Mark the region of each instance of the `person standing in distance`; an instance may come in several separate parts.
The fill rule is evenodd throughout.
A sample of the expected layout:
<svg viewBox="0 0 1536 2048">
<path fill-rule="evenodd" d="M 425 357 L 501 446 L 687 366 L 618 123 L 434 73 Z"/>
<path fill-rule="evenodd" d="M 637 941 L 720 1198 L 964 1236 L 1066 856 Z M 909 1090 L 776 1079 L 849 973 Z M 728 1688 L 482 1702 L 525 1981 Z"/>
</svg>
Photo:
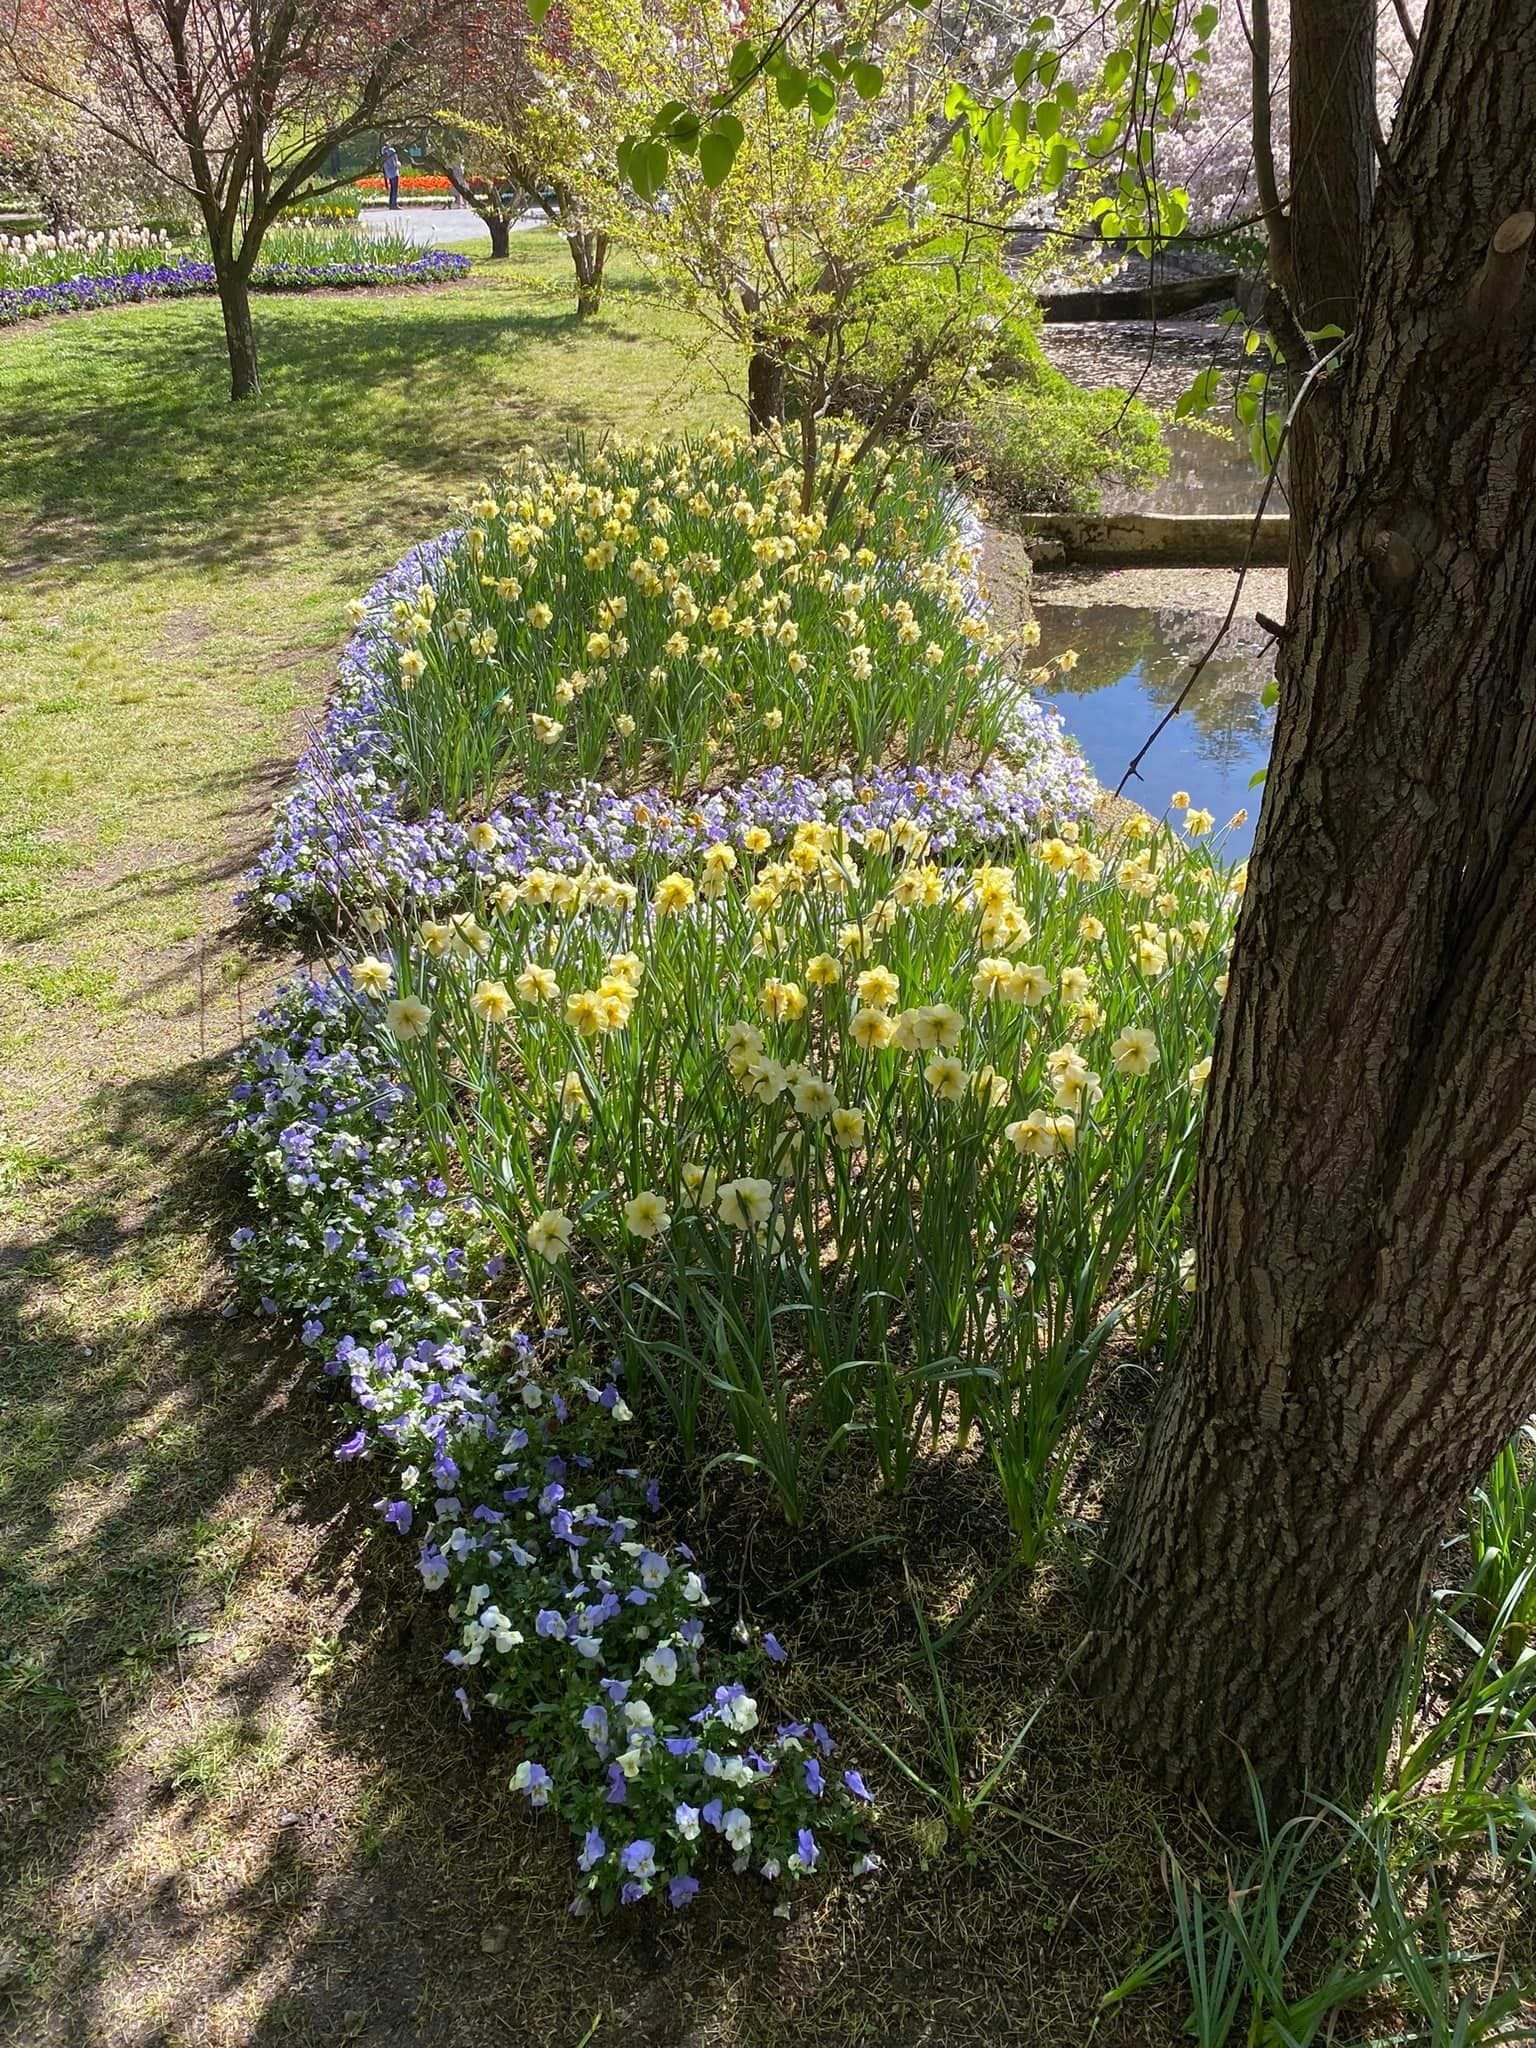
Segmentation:
<svg viewBox="0 0 1536 2048">
<path fill-rule="evenodd" d="M 382 150 L 382 169 L 388 192 L 388 205 L 391 210 L 399 210 L 399 191 L 400 169 L 399 157 L 393 143 L 386 140 Z"/>
</svg>

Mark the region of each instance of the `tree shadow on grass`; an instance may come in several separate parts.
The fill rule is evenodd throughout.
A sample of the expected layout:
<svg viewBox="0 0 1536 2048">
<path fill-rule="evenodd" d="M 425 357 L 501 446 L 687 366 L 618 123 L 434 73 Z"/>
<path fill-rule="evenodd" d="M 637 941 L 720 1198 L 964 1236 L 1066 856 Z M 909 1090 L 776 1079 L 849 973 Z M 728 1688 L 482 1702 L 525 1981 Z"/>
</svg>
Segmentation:
<svg viewBox="0 0 1536 2048">
<path fill-rule="evenodd" d="M 469 285 L 367 300 L 267 297 L 257 309 L 265 388 L 260 399 L 237 407 L 228 403 L 216 305 L 186 301 L 56 321 L 41 352 L 11 340 L 0 359 L 15 393 L 0 450 L 0 503 L 15 508 L 23 569 L 67 582 L 72 564 L 186 562 L 220 571 L 276 565 L 289 547 L 360 535 L 379 523 L 419 538 L 420 513 L 392 497 L 494 468 L 522 439 L 557 440 L 561 431 L 599 433 L 614 417 L 615 395 L 634 406 L 637 426 L 688 373 L 663 345 L 679 323 L 627 301 L 595 324 L 537 298 Z"/>
<path fill-rule="evenodd" d="M 508 1790 L 512 1752 L 492 1716 L 465 1726 L 440 1659 L 448 1640 L 443 1608 L 420 1594 L 409 1549 L 370 1512 L 373 1475 L 330 1457 L 340 1419 L 310 1366 L 273 1333 L 229 1316 L 219 1244 L 232 1219 L 230 1178 L 216 1137 L 225 1075 L 219 1062 L 190 1062 L 85 1104 L 91 1138 L 65 1186 L 41 1183 L 11 1203 L 0 1267 L 0 1386 L 8 1457 L 0 1471 L 0 1780 L 5 1798 L 5 1874 L 0 1875 L 0 2036 L 28 2048 L 181 2048 L 181 2043 L 320 2044 L 359 2039 L 375 2048 L 485 2048 L 521 2037 L 576 2048 L 599 2014 L 609 2030 L 638 2045 L 1040 2039 L 1042 2012 L 1059 2011 L 1064 2038 L 1084 2038 L 1100 1991 L 1155 1930 L 1149 1855 L 1136 1876 L 1137 1846 L 1150 1836 L 1081 1703 L 1062 1698 L 1056 1730 L 1031 1736 L 1032 1760 L 1048 1745 L 1072 1763 L 1061 1806 L 998 1822 L 978 1837 L 980 1854 L 930 1861 L 922 1802 L 906 1793 L 855 1730 L 842 1730 L 884 1790 L 883 1846 L 893 1873 L 879 1887 L 843 1886 L 807 1899 L 788 1926 L 772 1917 L 759 1886 L 726 1873 L 685 1917 L 657 1907 L 604 1926 L 565 1913 L 574 1877 L 565 1831 Z M 831 1692 L 860 1700 L 920 1760 L 926 1741 L 902 1592 L 828 1574 L 793 1621 Z M 949 1676 L 977 1758 L 995 1754 L 1016 1722 L 1019 1629 L 1060 1631 L 999 1604 L 978 1625 Z M 913 1509 L 953 1529 L 956 1503 L 980 1486 L 965 1470 L 941 1474 Z M 976 1546 L 963 1541 L 944 1598 L 959 1598 Z M 993 1522 L 996 1506 L 977 1498 L 957 1512 L 960 1527 Z M 722 1589 L 732 1579 L 729 1554 L 717 1560 Z M 750 1541 L 775 1544 L 770 1519 Z"/>
</svg>

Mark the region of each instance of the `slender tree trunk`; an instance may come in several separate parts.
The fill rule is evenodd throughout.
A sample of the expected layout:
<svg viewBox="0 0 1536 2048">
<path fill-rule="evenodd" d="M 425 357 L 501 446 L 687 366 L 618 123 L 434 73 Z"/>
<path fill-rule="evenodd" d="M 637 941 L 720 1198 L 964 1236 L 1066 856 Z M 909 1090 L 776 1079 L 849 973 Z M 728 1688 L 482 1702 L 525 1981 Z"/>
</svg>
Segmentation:
<svg viewBox="0 0 1536 2048">
<path fill-rule="evenodd" d="M 248 272 L 245 263 L 232 257 L 229 251 L 216 251 L 213 258 L 224 325 L 230 372 L 232 401 L 239 401 L 260 393 L 260 380 L 254 329 L 250 306 Z"/>
<path fill-rule="evenodd" d="M 1279 280 L 1296 323 L 1306 332 L 1334 326 L 1348 333 L 1355 325 L 1376 180 L 1376 0 L 1291 0 L 1289 107 L 1292 225 Z M 1327 383 L 1316 383 L 1292 424 L 1287 453 L 1287 494 L 1292 517 L 1292 574 L 1298 574 L 1311 544 L 1320 479 L 1321 445 L 1334 431 Z M 1304 365 L 1291 365 L 1290 398 L 1297 396 Z"/>
<path fill-rule="evenodd" d="M 1112 1519 L 1090 1675 L 1128 1739 L 1165 1777 L 1231 1815 L 1246 1812 L 1245 1754 L 1278 1811 L 1312 1789 L 1345 1794 L 1369 1774 L 1376 1733 L 1443 1530 L 1536 1397 L 1536 302 L 1524 269 L 1532 241 L 1530 137 L 1536 133 L 1536 66 L 1508 57 L 1536 46 L 1536 0 L 1432 0 L 1375 214 L 1352 343 L 1337 366 L 1318 461 L 1315 532 L 1283 646 L 1276 742 L 1219 1036 L 1197 1186 L 1197 1302 L 1191 1338 L 1166 1379 L 1147 1444 Z"/>
<path fill-rule="evenodd" d="M 567 237 L 577 280 L 577 312 L 579 318 L 591 317 L 600 310 L 605 265 L 609 238 L 604 231 L 585 229 L 569 233 Z"/>
<path fill-rule="evenodd" d="M 752 434 L 764 433 L 782 422 L 785 414 L 785 366 L 781 359 L 759 348 L 750 355 L 748 366 L 748 415 Z"/>
</svg>

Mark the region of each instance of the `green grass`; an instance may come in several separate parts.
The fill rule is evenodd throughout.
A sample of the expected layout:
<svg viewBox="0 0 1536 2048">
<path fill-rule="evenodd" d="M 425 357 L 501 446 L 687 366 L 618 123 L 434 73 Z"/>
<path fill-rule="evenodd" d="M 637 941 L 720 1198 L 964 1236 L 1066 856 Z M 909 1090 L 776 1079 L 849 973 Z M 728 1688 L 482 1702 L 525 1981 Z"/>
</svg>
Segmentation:
<svg viewBox="0 0 1536 2048">
<path fill-rule="evenodd" d="M 452 502 L 521 445 L 729 417 L 730 400 L 692 361 L 690 333 L 621 264 L 602 319 L 575 322 L 561 245 L 530 236 L 465 286 L 406 294 L 261 299 L 256 311 L 266 390 L 254 405 L 230 407 L 217 305 L 192 300 L 32 324 L 0 333 L 0 1121 L 0 1821 L 8 1841 L 0 1896 L 0 2036 L 42 2042 L 178 2039 L 204 2013 L 242 2041 L 283 2001 L 239 1963 L 256 1924 L 274 1953 L 308 1927 L 322 1880 L 298 1880 L 279 1808 L 349 1813 L 369 1784 L 375 1859 L 418 1835 L 423 1799 L 378 1790 L 428 1746 L 411 1736 L 383 1770 L 359 1762 L 401 1692 L 398 1672 L 379 1683 L 351 1737 L 323 1740 L 309 1699 L 314 1647 L 339 1635 L 353 1560 L 374 1543 L 359 1523 L 324 1533 L 345 1497 L 323 1509 L 289 1475 L 326 1470 L 330 1422 L 321 1404 L 287 1401 L 293 1371 L 271 1341 L 222 1317 L 225 1166 L 215 1138 L 227 1055 L 283 963 L 250 954 L 232 929 L 231 896 L 323 696 L 352 596 L 412 544 L 448 522 Z M 343 2038 L 343 2018 L 306 2008 L 319 2039 Z M 100 1883 L 143 1905 L 120 1914 L 100 1904 Z M 348 2010 L 390 1995 L 354 1985 Z"/>
<path fill-rule="evenodd" d="M 7 432 L 0 444 L 0 520 L 6 573 L 0 612 L 0 937 L 34 946 L 58 934 L 58 908 L 89 867 L 120 914 L 69 931 L 73 960 L 104 958 L 112 939 L 159 940 L 174 922 L 179 889 L 140 858 L 164 848 L 238 786 L 251 766 L 291 748 L 340 634 L 346 599 L 408 546 L 446 521 L 451 500 L 521 443 L 721 417 L 724 396 L 698 393 L 681 323 L 619 276 L 606 318 L 583 329 L 569 311 L 559 267 L 564 250 L 522 239 L 517 265 L 489 269 L 469 285 L 384 298 L 263 299 L 257 313 L 266 387 L 259 402 L 235 409 L 226 402 L 217 306 L 195 301 L 66 319 L 0 335 Z M 12 1013 L 0 1029 L 0 1059 L 27 1025 Z"/>
</svg>

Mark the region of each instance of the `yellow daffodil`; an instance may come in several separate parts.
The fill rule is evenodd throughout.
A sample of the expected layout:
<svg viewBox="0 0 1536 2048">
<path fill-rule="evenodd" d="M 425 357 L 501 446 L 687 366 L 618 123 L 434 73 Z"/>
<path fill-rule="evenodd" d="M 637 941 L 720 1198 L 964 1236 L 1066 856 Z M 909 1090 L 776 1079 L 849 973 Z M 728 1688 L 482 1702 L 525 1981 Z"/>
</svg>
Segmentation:
<svg viewBox="0 0 1536 2048">
<path fill-rule="evenodd" d="M 971 1077 L 971 1088 L 977 1099 L 992 1108 L 998 1108 L 1008 1099 L 1009 1085 L 1006 1077 L 989 1063 L 976 1071 Z"/>
<path fill-rule="evenodd" d="M 565 1007 L 565 1021 L 583 1036 L 592 1037 L 598 1035 L 605 1027 L 606 1015 L 604 998 L 594 989 L 573 992 L 567 999 Z"/>
<path fill-rule="evenodd" d="M 1192 839 L 1200 838 L 1210 832 L 1214 824 L 1214 815 L 1209 810 L 1192 808 L 1186 811 L 1184 822 L 1185 830 Z"/>
<path fill-rule="evenodd" d="M 493 851 L 499 845 L 499 836 L 494 826 L 485 820 L 470 824 L 466 832 L 466 837 L 471 847 L 477 852 L 486 853 Z"/>
<path fill-rule="evenodd" d="M 657 887 L 653 899 L 653 906 L 658 915 L 679 914 L 694 903 L 696 893 L 693 881 L 679 873 L 674 872 L 664 877 Z"/>
<path fill-rule="evenodd" d="M 924 1068 L 924 1079 L 930 1090 L 938 1100 L 946 1102 L 957 1100 L 965 1091 L 970 1078 L 961 1062 L 947 1055 L 941 1055 L 929 1061 Z"/>
<path fill-rule="evenodd" d="M 977 1001 L 987 1001 L 998 997 L 1013 969 L 1012 963 L 1005 957 L 984 957 L 979 962 L 972 979 L 973 993 Z"/>
<path fill-rule="evenodd" d="M 624 1203 L 623 1216 L 627 1230 L 643 1240 L 650 1241 L 663 1234 L 670 1228 L 671 1216 L 662 1194 L 645 1189 Z"/>
<path fill-rule="evenodd" d="M 861 971 L 855 978 L 854 989 L 862 1005 L 879 1009 L 888 1009 L 898 998 L 900 987 L 899 978 L 883 965 L 875 965 Z"/>
<path fill-rule="evenodd" d="M 803 1016 L 807 1006 L 807 999 L 803 990 L 796 982 L 771 978 L 763 984 L 759 997 L 767 1015 L 776 1021 L 794 1021 Z"/>
<path fill-rule="evenodd" d="M 1044 1110 L 1036 1110 L 1024 1119 L 1011 1122 L 1005 1127 L 1004 1138 L 1021 1155 L 1047 1161 L 1073 1149 L 1076 1141 L 1077 1127 L 1071 1115 L 1054 1115 Z"/>
<path fill-rule="evenodd" d="M 498 979 L 481 981 L 476 987 L 470 999 L 471 1010 L 485 1025 L 494 1026 L 504 1025 L 513 1013 L 513 1000 L 504 982 Z"/>
<path fill-rule="evenodd" d="M 717 1214 L 728 1227 L 743 1231 L 765 1224 L 773 1211 L 773 1184 L 767 1180 L 748 1177 L 721 1184 L 717 1199 Z"/>
<path fill-rule="evenodd" d="M 855 1108 L 837 1108 L 832 1111 L 831 1125 L 833 1140 L 840 1149 L 851 1150 L 861 1147 L 865 1142 L 866 1120 L 863 1110 Z"/>
<path fill-rule="evenodd" d="M 1050 995 L 1051 983 L 1047 970 L 1041 964 L 1011 966 L 1002 986 L 1002 993 L 1007 1001 L 1029 1008 L 1038 1007 Z"/>
<path fill-rule="evenodd" d="M 513 985 L 516 995 L 525 1003 L 558 1003 L 561 995 L 560 985 L 553 971 L 540 964 L 530 962 L 516 977 Z"/>
<path fill-rule="evenodd" d="M 1117 1036 L 1111 1047 L 1111 1059 L 1117 1070 L 1133 1076 L 1145 1076 L 1158 1063 L 1160 1056 L 1154 1032 L 1149 1029 L 1128 1026 Z"/>
<path fill-rule="evenodd" d="M 791 1100 L 796 1113 L 812 1121 L 819 1120 L 831 1114 L 838 1106 L 835 1090 L 823 1078 L 806 1072 L 794 1080 L 791 1089 Z"/>
<path fill-rule="evenodd" d="M 393 969 L 389 964 L 371 955 L 366 955 L 354 962 L 351 968 L 351 980 L 364 994 L 376 998 L 383 995 L 393 981 Z"/>
<path fill-rule="evenodd" d="M 809 985 L 819 988 L 835 986 L 841 982 L 842 974 L 841 965 L 834 956 L 824 953 L 815 955 L 805 964 L 805 978 Z"/>
<path fill-rule="evenodd" d="M 1080 1118 L 1084 1108 L 1102 1097 L 1102 1085 L 1098 1075 L 1088 1068 L 1074 1047 L 1068 1047 L 1049 1062 L 1053 1085 L 1053 1097 L 1057 1108 Z"/>
<path fill-rule="evenodd" d="M 528 1248 L 538 1257 L 550 1264 L 555 1264 L 568 1253 L 574 1229 L 569 1218 L 560 1210 L 546 1210 L 530 1225 L 527 1235 Z"/>
<path fill-rule="evenodd" d="M 395 1037 L 402 1040 L 417 1040 L 426 1036 L 430 1022 L 430 1012 L 427 1005 L 417 996 L 408 996 L 389 1001 L 385 1015 L 388 1027 Z"/>
<path fill-rule="evenodd" d="M 1202 1090 L 1209 1078 L 1212 1068 L 1212 1059 L 1208 1056 L 1189 1067 L 1187 1078 L 1188 1084 L 1192 1091 L 1198 1092 Z"/>
<path fill-rule="evenodd" d="M 857 1045 L 865 1051 L 881 1050 L 892 1044 L 896 1034 L 896 1022 L 886 1011 L 870 1008 L 862 1008 L 854 1011 L 848 1026 L 849 1034 Z"/>
</svg>

